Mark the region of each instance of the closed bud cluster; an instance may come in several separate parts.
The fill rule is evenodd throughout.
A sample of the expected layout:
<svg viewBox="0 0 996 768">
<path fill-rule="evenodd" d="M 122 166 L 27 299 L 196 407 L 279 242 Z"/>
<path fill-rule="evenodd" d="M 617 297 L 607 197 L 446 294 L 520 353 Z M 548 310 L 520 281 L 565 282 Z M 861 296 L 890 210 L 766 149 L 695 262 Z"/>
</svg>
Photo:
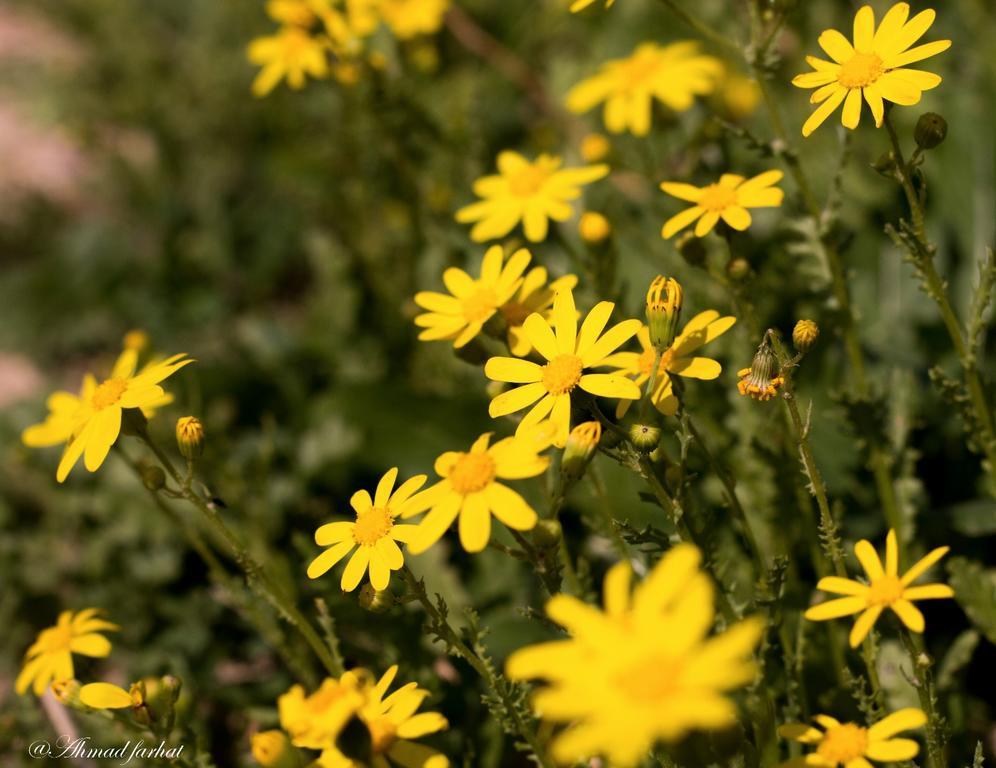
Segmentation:
<svg viewBox="0 0 996 768">
<path fill-rule="evenodd" d="M 611 225 L 607 218 L 600 213 L 589 211 L 582 214 L 579 221 L 579 232 L 583 240 L 589 243 L 594 244 L 604 241 L 611 233 Z"/>
<path fill-rule="evenodd" d="M 203 426 L 198 418 L 191 416 L 179 418 L 176 424 L 176 438 L 179 451 L 188 460 L 198 458 L 203 450 L 204 432 Z"/>
<path fill-rule="evenodd" d="M 588 464 L 597 450 L 602 434 L 602 428 L 600 423 L 596 421 L 588 421 L 580 424 L 573 428 L 568 437 L 561 463 L 561 473 L 565 488 L 579 481 L 584 474 Z"/>
<path fill-rule="evenodd" d="M 671 345 L 677 332 L 683 298 L 682 286 L 674 279 L 658 275 L 651 283 L 646 299 L 646 315 L 651 345 L 661 354 Z"/>
<path fill-rule="evenodd" d="M 801 319 L 796 324 L 793 330 L 792 337 L 793 343 L 796 349 L 801 353 L 806 352 L 816 341 L 819 335 L 819 327 L 814 321 L 806 319 Z"/>
<path fill-rule="evenodd" d="M 940 145 L 946 138 L 948 127 L 946 120 L 940 115 L 931 111 L 920 116 L 914 131 L 914 137 L 917 144 L 921 149 L 930 150 Z"/>
</svg>

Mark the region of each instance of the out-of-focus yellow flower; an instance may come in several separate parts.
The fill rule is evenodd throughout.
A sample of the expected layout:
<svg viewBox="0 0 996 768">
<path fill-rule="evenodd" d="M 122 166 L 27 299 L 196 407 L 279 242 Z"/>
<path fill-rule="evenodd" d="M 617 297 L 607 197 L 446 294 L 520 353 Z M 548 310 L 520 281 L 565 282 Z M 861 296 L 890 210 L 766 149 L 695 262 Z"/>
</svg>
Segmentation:
<svg viewBox="0 0 996 768">
<path fill-rule="evenodd" d="M 716 360 L 694 355 L 699 348 L 721 336 L 736 323 L 736 317 L 722 316 L 716 310 L 708 310 L 700 313 L 689 321 L 670 347 L 661 356 L 660 366 L 651 399 L 656 409 L 665 416 L 673 416 L 677 411 L 679 401 L 673 393 L 672 375 L 707 380 L 716 379 L 722 371 L 722 365 Z M 656 352 L 650 340 L 649 329 L 643 325 L 637 334 L 642 352 L 618 352 L 605 360 L 603 364 L 616 368 L 618 373 L 632 378 L 637 387 L 642 389 L 650 377 Z M 627 411 L 632 401 L 620 401 L 616 413 L 620 419 Z"/>
<path fill-rule="evenodd" d="M 512 679 L 542 678 L 550 684 L 534 695 L 533 708 L 543 719 L 571 724 L 552 741 L 552 754 L 558 761 L 574 765 L 600 753 L 622 768 L 637 764 L 657 740 L 676 741 L 693 729 L 717 730 L 735 723 L 738 710 L 725 693 L 754 679 L 756 665 L 748 659 L 761 637 L 763 623 L 754 618 L 741 622 L 717 637 L 707 638 L 714 618 L 714 588 L 708 576 L 699 570 L 700 553 L 693 545 L 682 544 L 669 551 L 631 595 L 631 571 L 627 562 L 611 568 L 604 581 L 604 612 L 567 595 L 555 595 L 546 605 L 546 615 L 569 631 L 570 639 L 548 642 L 518 650 L 508 659 L 506 671 Z"/>
<path fill-rule="evenodd" d="M 407 518 L 429 509 L 408 543 L 409 552 L 413 554 L 424 552 L 441 538 L 454 521 L 459 517 L 459 538 L 464 549 L 469 552 L 480 552 L 487 546 L 491 533 L 492 515 L 511 529 L 522 531 L 533 529 L 537 521 L 537 514 L 518 493 L 499 481 L 505 479 L 522 479 L 538 475 L 545 471 L 550 458 L 538 455 L 550 445 L 551 432 L 540 427 L 535 430 L 525 430 L 517 436 L 503 439 L 490 446 L 491 432 L 483 435 L 476 440 L 468 452 L 449 451 L 438 457 L 434 468 L 441 480 L 414 499 L 404 510 L 403 517 Z"/>
<path fill-rule="evenodd" d="M 783 191 L 775 186 L 783 176 L 782 170 L 771 170 L 760 174 L 750 179 L 734 174 L 723 174 L 719 181 L 702 188 L 685 183 L 664 182 L 660 185 L 662 190 L 673 197 L 690 202 L 694 205 L 669 219 L 663 226 L 662 237 L 667 239 L 686 227 L 697 221 L 694 232 L 696 236 L 703 237 L 713 229 L 720 219 L 736 230 L 745 230 L 752 224 L 752 218 L 747 208 L 780 207 L 784 197 Z"/>
<path fill-rule="evenodd" d="M 814 752 L 789 760 L 781 768 L 839 768 L 870 768 L 869 759 L 881 762 L 894 762 L 910 760 L 918 754 L 919 746 L 915 740 L 904 738 L 893 738 L 897 733 L 924 726 L 928 719 L 922 710 L 915 708 L 907 708 L 892 713 L 868 728 L 849 722 L 843 723 L 827 715 L 818 715 L 813 718 L 819 727 L 798 723 L 788 724 L 778 727 L 779 735 L 803 744 L 816 747 Z"/>
<path fill-rule="evenodd" d="M 570 7 L 570 13 L 576 13 L 584 9 L 593 4 L 597 0 L 574 0 Z M 609 8 L 614 4 L 615 0 L 605 0 L 605 9 Z"/>
<path fill-rule="evenodd" d="M 251 749 L 255 760 L 264 768 L 298 768 L 303 764 L 286 734 L 279 730 L 273 729 L 254 734 L 251 738 Z"/>
<path fill-rule="evenodd" d="M 104 682 L 97 682 L 82 686 L 79 692 L 80 701 L 87 706 L 96 709 L 108 709 L 141 708 L 145 703 L 141 684 L 131 684 L 129 691 L 113 684 Z"/>
<path fill-rule="evenodd" d="M 860 8 L 854 18 L 852 45 L 839 30 L 827 29 L 820 36 L 818 42 L 833 62 L 808 55 L 807 61 L 815 71 L 796 76 L 791 83 L 802 88 L 815 89 L 810 102 L 820 105 L 807 120 L 802 129 L 803 136 L 808 136 L 843 103 L 842 125 L 853 130 L 859 123 L 863 99 L 868 104 L 877 127 L 881 126 L 884 118 L 884 100 L 901 105 L 915 105 L 921 100 L 923 91 L 937 87 L 942 81 L 941 76 L 925 71 L 904 67 L 948 50 L 951 40 L 941 40 L 909 48 L 925 34 L 937 15 L 931 8 L 909 19 L 910 5 L 902 1 L 892 6 L 876 30 L 874 10 L 868 4 Z"/>
<path fill-rule="evenodd" d="M 729 115 L 738 120 L 744 119 L 754 112 L 761 100 L 762 94 L 759 84 L 753 78 L 747 77 L 735 71 L 727 71 L 720 83 L 717 93 L 723 108 Z"/>
<path fill-rule="evenodd" d="M 426 481 L 426 475 L 418 475 L 405 481 L 395 490 L 398 468 L 391 468 L 379 481 L 373 499 L 366 490 L 356 491 L 349 502 L 356 514 L 356 521 L 341 521 L 325 524 L 315 531 L 315 540 L 318 545 L 330 547 L 309 564 L 307 573 L 310 579 L 318 578 L 355 549 L 342 575 L 340 588 L 349 592 L 357 587 L 364 574 L 369 570 L 370 581 L 374 589 L 381 591 L 388 587 L 391 571 L 400 569 L 403 565 L 403 556 L 398 544 L 410 541 L 417 527 L 413 525 L 398 524 L 394 521 L 406 508 L 407 504 Z"/>
<path fill-rule="evenodd" d="M 898 573 L 899 558 L 897 538 L 894 530 L 890 530 L 886 539 L 886 558 L 884 567 L 870 541 L 862 540 L 855 545 L 854 552 L 866 574 L 869 584 L 838 577 L 824 577 L 817 583 L 817 589 L 846 596 L 819 604 L 806 611 L 805 618 L 818 621 L 859 614 L 850 634 L 851 647 L 860 645 L 884 610 L 890 608 L 910 631 L 920 633 L 924 631 L 924 616 L 912 603 L 917 600 L 952 598 L 955 592 L 945 584 L 910 585 L 948 552 L 950 548 L 946 546 L 934 549 L 910 568 L 901 578 Z"/>
<path fill-rule="evenodd" d="M 626 320 L 603 332 L 615 306 L 610 302 L 601 302 L 591 309 L 578 331 L 578 317 L 572 290 L 563 290 L 555 296 L 551 323 L 538 313 L 528 316 L 522 328 L 532 346 L 549 362 L 542 366 L 532 361 L 506 357 L 493 357 L 485 364 L 485 374 L 492 380 L 523 385 L 497 395 L 489 404 L 489 412 L 493 419 L 530 407 L 520 425 L 520 431 L 549 418 L 555 429 L 554 445 L 561 448 L 565 446 L 570 430 L 571 394 L 577 387 L 593 395 L 613 398 L 640 399 L 639 387 L 626 377 L 615 374 L 585 373 L 588 369 L 603 366 L 615 350 L 635 334 L 642 325 L 638 320 Z"/>
<path fill-rule="evenodd" d="M 35 695 L 41 696 L 52 680 L 68 680 L 74 677 L 72 653 L 93 657 L 106 657 L 111 649 L 111 643 L 99 632 L 119 630 L 118 626 L 100 618 L 101 610 L 94 608 L 88 608 L 75 614 L 71 611 L 64 611 L 59 615 L 56 625 L 41 631 L 26 653 L 22 669 L 15 682 L 15 689 L 18 694 L 24 694 L 31 685 Z"/>
<path fill-rule="evenodd" d="M 130 349 L 140 353 L 146 349 L 150 343 L 150 337 L 146 331 L 139 329 L 133 329 L 125 334 L 123 338 L 123 346 L 125 350 Z"/>
<path fill-rule="evenodd" d="M 695 96 L 711 93 L 725 70 L 718 59 L 700 53 L 696 42 L 684 41 L 663 46 L 648 42 L 637 47 L 629 57 L 609 61 L 602 65 L 600 73 L 574 86 L 567 95 L 566 104 L 570 111 L 581 114 L 604 102 L 604 124 L 611 133 L 621 133 L 627 130 L 638 136 L 648 135 L 651 126 L 653 102 L 657 100 L 675 111 L 686 111 L 692 107 Z"/>
<path fill-rule="evenodd" d="M 488 249 L 482 261 L 479 276 L 476 280 L 463 270 L 452 266 L 443 272 L 443 281 L 451 295 L 427 291 L 419 292 L 415 297 L 416 304 L 429 311 L 415 317 L 415 324 L 423 329 L 418 338 L 423 341 L 453 340 L 455 348 L 463 347 L 480 332 L 484 324 L 504 305 L 514 306 L 513 298 L 524 282 L 522 276 L 531 259 L 531 255 L 527 249 L 519 249 L 504 263 L 504 252 L 501 246 L 495 245 Z"/>
<path fill-rule="evenodd" d="M 388 696 L 387 692 L 399 669 L 396 665 L 391 667 L 375 685 L 367 686 L 365 690 L 366 702 L 358 711 L 358 717 L 369 729 L 371 766 L 375 768 L 389 768 L 394 765 L 404 768 L 448 768 L 449 762 L 445 756 L 433 749 L 412 740 L 443 730 L 448 727 L 447 719 L 437 712 L 417 712 L 429 692 L 413 683 L 407 684 Z M 337 747 L 323 752 L 319 762 L 322 768 L 364 768 L 369 763 L 352 760 Z"/>
<path fill-rule="evenodd" d="M 422 35 L 433 34 L 441 28 L 445 15 L 451 4 L 451 0 L 379 0 L 377 7 L 384 21 L 397 39 L 406 40 Z"/>
<path fill-rule="evenodd" d="M 308 76 L 318 79 L 326 77 L 329 72 L 328 54 L 329 40 L 321 35 L 313 35 L 300 27 L 288 25 L 279 30 L 276 34 L 257 38 L 250 43 L 247 52 L 249 62 L 263 67 L 252 84 L 252 93 L 257 97 L 263 97 L 272 91 L 284 78 L 292 89 L 302 89 Z"/>
<path fill-rule="evenodd" d="M 314 693 L 306 695 L 302 685 L 295 685 L 277 699 L 278 710 L 281 726 L 295 746 L 318 750 L 333 750 L 335 741 L 344 726 L 366 702 L 365 689 L 370 683 L 367 674 L 361 671 L 346 671 L 339 679 L 326 678 Z"/>
<path fill-rule="evenodd" d="M 591 133 L 584 136 L 580 144 L 579 151 L 582 158 L 587 162 L 592 163 L 600 161 L 606 158 L 611 151 L 612 147 L 609 139 L 602 134 L 598 133 Z"/>
<path fill-rule="evenodd" d="M 266 4 L 265 9 L 268 16 L 275 21 L 281 24 L 307 28 L 312 26 L 319 18 L 332 10 L 330 0 L 269 0 Z"/>
<path fill-rule="evenodd" d="M 598 243 L 603 241 L 611 234 L 612 228 L 610 222 L 603 214 L 592 211 L 587 211 L 580 216 L 579 225 L 579 233 L 584 241 L 591 243 Z"/>
<path fill-rule="evenodd" d="M 547 236 L 550 220 L 561 222 L 570 218 L 573 212 L 570 203 L 581 195 L 581 187 L 605 177 L 609 172 L 608 166 L 603 164 L 563 169 L 561 158 L 543 153 L 532 163 L 517 152 L 503 151 L 497 158 L 498 174 L 482 177 L 474 183 L 473 190 L 482 200 L 459 209 L 456 214 L 456 220 L 461 223 L 476 222 L 471 231 L 471 238 L 478 242 L 504 237 L 521 222 L 526 238 L 533 242 L 542 242 Z"/>
<path fill-rule="evenodd" d="M 183 353 L 160 361 L 152 362 L 136 373 L 137 351 L 127 348 L 116 361 L 110 377 L 98 385 L 94 376 L 86 374 L 79 398 L 67 392 L 57 392 L 48 398 L 49 415 L 43 423 L 27 428 L 22 434 L 22 441 L 30 447 L 42 447 L 68 442 L 57 470 L 57 480 L 62 483 L 82 454 L 87 470 L 94 472 L 100 467 L 120 432 L 123 410 L 155 408 L 168 401 L 167 395 L 159 383 L 192 361 Z"/>
<path fill-rule="evenodd" d="M 527 317 L 534 313 L 538 313 L 548 319 L 553 306 L 554 298 L 560 290 L 573 290 L 577 283 L 577 277 L 571 274 L 565 275 L 547 284 L 548 273 L 544 267 L 535 267 L 526 274 L 520 287 L 515 295 L 500 307 L 500 311 L 507 324 L 508 330 L 507 343 L 512 354 L 519 357 L 526 357 L 533 347 L 523 329 L 523 325 Z"/>
</svg>

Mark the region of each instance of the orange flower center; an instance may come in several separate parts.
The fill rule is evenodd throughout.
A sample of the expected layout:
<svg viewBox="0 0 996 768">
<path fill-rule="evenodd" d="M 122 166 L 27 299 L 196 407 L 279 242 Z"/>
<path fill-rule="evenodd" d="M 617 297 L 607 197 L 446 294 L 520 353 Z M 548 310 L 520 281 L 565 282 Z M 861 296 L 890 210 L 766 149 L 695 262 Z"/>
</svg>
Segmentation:
<svg viewBox="0 0 996 768">
<path fill-rule="evenodd" d="M 469 322 L 484 322 L 493 315 L 497 306 L 497 299 L 492 288 L 482 287 L 462 300 L 462 308 L 465 319 Z"/>
<path fill-rule="evenodd" d="M 850 722 L 827 730 L 817 750 L 818 754 L 835 765 L 839 763 L 847 763 L 864 755 L 868 745 L 867 730 Z"/>
<path fill-rule="evenodd" d="M 514 174 L 509 180 L 509 188 L 513 195 L 524 198 L 532 197 L 538 193 L 551 174 L 537 164 L 527 166 Z"/>
<path fill-rule="evenodd" d="M 903 586 L 897 577 L 885 575 L 881 578 L 876 580 L 871 583 L 867 598 L 870 605 L 877 605 L 886 606 L 894 603 L 902 598 Z"/>
<path fill-rule="evenodd" d="M 842 65 L 837 77 L 839 84 L 848 89 L 862 88 L 875 82 L 884 72 L 883 60 L 877 55 L 873 53 L 856 53 L 851 59 Z"/>
<path fill-rule="evenodd" d="M 358 515 L 353 531 L 353 538 L 359 545 L 370 546 L 375 544 L 382 538 L 387 535 L 393 526 L 393 521 L 387 509 L 374 507 Z"/>
<path fill-rule="evenodd" d="M 648 704 L 658 702 L 676 693 L 681 672 L 681 666 L 675 659 L 664 656 L 657 656 L 651 658 L 643 659 L 625 669 L 615 677 L 615 684 L 635 701 Z"/>
<path fill-rule="evenodd" d="M 461 495 L 466 495 L 480 491 L 487 487 L 496 477 L 496 467 L 493 458 L 486 452 L 479 453 L 462 453 L 448 476 L 449 481 L 455 492 Z"/>
<path fill-rule="evenodd" d="M 101 410 L 117 403 L 128 387 L 128 380 L 120 378 L 113 378 L 105 381 L 98 386 L 91 397 L 91 403 L 96 410 Z"/>
<path fill-rule="evenodd" d="M 705 188 L 703 197 L 699 200 L 698 205 L 704 208 L 708 211 L 717 212 L 721 212 L 727 208 L 737 203 L 737 194 L 735 190 L 718 184 L 712 184 Z"/>
<path fill-rule="evenodd" d="M 550 394 L 558 395 L 567 393 L 573 390 L 580 380 L 583 368 L 583 364 L 580 358 L 575 355 L 559 355 L 543 366 L 542 383 Z"/>
</svg>

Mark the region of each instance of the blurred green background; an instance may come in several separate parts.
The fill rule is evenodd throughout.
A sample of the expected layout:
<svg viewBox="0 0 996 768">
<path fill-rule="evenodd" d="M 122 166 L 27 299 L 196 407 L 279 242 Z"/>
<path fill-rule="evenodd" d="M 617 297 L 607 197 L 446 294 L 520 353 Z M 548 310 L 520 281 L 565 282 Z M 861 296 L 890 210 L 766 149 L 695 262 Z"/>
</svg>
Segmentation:
<svg viewBox="0 0 996 768">
<path fill-rule="evenodd" d="M 0 763 L 30 765 L 24 745 L 52 731 L 38 702 L 12 694 L 23 650 L 64 609 L 100 606 L 123 628 L 107 661 L 76 660 L 78 677 L 126 682 L 144 674 L 174 673 L 184 679 L 192 736 L 218 766 L 249 764 L 248 732 L 275 724 L 273 702 L 294 678 L 245 619 L 246 610 L 210 584 L 205 569 L 120 459 L 112 455 L 95 477 L 78 467 L 62 488 L 53 479 L 59 450 L 29 451 L 19 443 L 20 430 L 44 417 L 44 397 L 55 388 L 77 389 L 84 370 L 107 371 L 128 329 L 144 328 L 162 353 L 187 352 L 199 361 L 168 382 L 177 399 L 151 427 L 168 445 L 176 416 L 198 414 L 207 426 L 204 478 L 229 505 L 224 516 L 307 607 L 320 594 L 333 608 L 347 661 L 382 671 L 391 663 L 429 688 L 454 727 L 436 742 L 460 765 L 524 765 L 483 707 L 471 669 L 451 664 L 422 637 L 420 611 L 366 612 L 338 589 L 338 571 L 306 584 L 315 527 L 346 512 L 348 497 L 395 465 L 406 475 L 429 471 L 440 451 L 462 449 L 484 430 L 510 430 L 488 419 L 484 375 L 445 344 L 416 341 L 414 292 L 440 288 L 445 265 L 476 269 L 483 251 L 452 218 L 501 149 L 558 153 L 577 165 L 580 137 L 601 127 L 599 113 L 569 117 L 561 106 L 568 87 L 644 40 L 669 41 L 693 36 L 655 0 L 620 0 L 613 9 L 573 16 L 556 0 L 461 1 L 462 11 L 525 64 L 536 84 L 532 96 L 468 48 L 458 28 L 410 43 L 375 39 L 389 66 L 349 88 L 328 80 L 254 100 L 245 45 L 273 28 L 259 3 L 102 0 L 5 0 L 0 6 L 0 586 Z M 914 551 L 949 543 L 958 555 L 983 564 L 996 536 L 996 506 L 984 493 L 978 457 L 966 449 L 959 418 L 928 381 L 929 367 L 958 368 L 937 312 L 882 229 L 905 212 L 899 188 L 870 168 L 889 142 L 867 116 L 846 145 L 834 117 L 805 144 L 797 133 L 809 109 L 807 94 L 788 85 L 825 26 L 847 29 L 857 2 L 805 0 L 782 39 L 774 89 L 822 200 L 845 151 L 838 229 L 878 398 L 866 403 L 847 402 L 848 376 L 827 278 L 789 178 L 786 203 L 732 243 L 753 270 L 735 289 L 766 325 L 788 332 L 797 317 L 817 319 L 824 333 L 799 373 L 800 398 L 810 400 L 817 457 L 850 538 L 885 534 L 861 444 L 872 438 L 889 446 L 906 517 L 917 529 Z M 579 306 L 615 297 L 623 315 L 638 316 L 648 279 L 659 272 L 676 276 L 686 287 L 686 317 L 709 307 L 736 314 L 732 296 L 708 271 L 686 263 L 658 230 L 681 206 L 656 189 L 664 178 L 704 184 L 727 170 L 753 175 L 774 165 L 715 121 L 715 97 L 680 116 L 659 111 L 650 138 L 613 137 L 612 178 L 588 188 L 583 207 L 607 214 L 616 232 L 610 246 L 593 250 L 579 239 L 574 221 L 530 251 L 554 273 L 577 272 Z M 954 39 L 952 49 L 924 65 L 946 79 L 917 106 L 895 111 L 905 143 L 920 112 L 939 111 L 951 123 L 948 141 L 927 157 L 929 227 L 957 307 L 963 314 L 995 219 L 996 13 L 988 0 L 947 0 L 929 37 Z M 721 379 L 687 386 L 690 408 L 719 456 L 736 471 L 741 496 L 769 551 L 804 553 L 796 459 L 776 403 L 756 404 L 737 397 L 734 373 L 748 364 L 757 340 L 743 322 L 708 349 L 725 365 Z M 978 738 L 994 751 L 993 698 L 996 574 L 973 577 L 973 623 L 955 601 L 926 606 L 929 647 L 940 660 L 957 646 L 942 695 L 953 732 L 954 765 L 966 764 Z M 491 551 L 468 558 L 449 543 L 412 562 L 456 609 L 472 603 L 481 612 L 495 658 L 546 633 L 521 610 L 542 600 L 528 569 Z M 573 548 L 589 557 L 595 584 L 615 556 L 600 532 L 592 490 L 584 485 L 570 498 L 565 524 Z M 735 576 L 742 570 L 716 478 L 696 456 L 695 495 L 711 515 L 722 569 Z M 658 522 L 659 510 L 640 501 L 636 481 L 601 457 L 596 466 L 614 515 L 637 527 Z M 700 15 L 739 39 L 747 24 L 726 0 L 700 0 Z M 811 660 L 813 705 L 849 707 L 847 694 L 819 693 L 826 674 L 818 655 Z M 796 608 L 810 600 L 812 574 L 801 565 L 785 599 Z M 907 700 L 909 687 L 886 654 L 885 678 L 895 703 Z M 725 275 L 725 244 L 707 240 L 712 273 Z M 760 112 L 741 121 L 754 135 L 771 138 Z M 125 451 L 140 457 L 138 443 L 124 438 Z M 991 355 L 980 367 L 992 378 Z"/>
</svg>

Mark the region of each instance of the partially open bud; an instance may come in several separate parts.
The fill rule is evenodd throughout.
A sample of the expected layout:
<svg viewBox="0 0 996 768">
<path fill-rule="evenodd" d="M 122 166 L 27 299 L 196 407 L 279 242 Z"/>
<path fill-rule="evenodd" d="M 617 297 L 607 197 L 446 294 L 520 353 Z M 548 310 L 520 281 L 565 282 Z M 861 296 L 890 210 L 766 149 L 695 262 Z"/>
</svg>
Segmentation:
<svg viewBox="0 0 996 768">
<path fill-rule="evenodd" d="M 583 240 L 589 243 L 593 244 L 601 242 L 607 238 L 611 233 L 611 225 L 607 218 L 599 212 L 587 211 L 580 216 L 579 225 L 579 232 Z"/>
<path fill-rule="evenodd" d="M 368 582 L 361 587 L 358 597 L 358 602 L 361 608 L 374 613 L 382 613 L 386 611 L 393 605 L 394 601 L 393 597 L 388 590 L 378 591 Z"/>
<path fill-rule="evenodd" d="M 254 734 L 251 739 L 251 747 L 253 756 L 258 763 L 265 768 L 296 768 L 301 765 L 300 755 L 290 742 L 289 737 L 281 730 L 268 730 Z"/>
<path fill-rule="evenodd" d="M 151 491 L 157 491 L 161 489 L 165 486 L 166 478 L 164 470 L 159 465 L 146 465 L 141 468 L 141 478 L 144 486 Z"/>
<path fill-rule="evenodd" d="M 940 145 L 946 138 L 948 127 L 946 120 L 940 115 L 931 111 L 920 116 L 915 128 L 914 137 L 917 144 L 921 149 L 930 150 Z"/>
<path fill-rule="evenodd" d="M 67 679 L 65 680 L 58 680 L 51 683 L 51 692 L 60 703 L 72 707 L 80 704 L 79 693 L 81 686 L 80 682 L 75 679 Z"/>
<path fill-rule="evenodd" d="M 544 549 L 550 549 L 559 545 L 562 535 L 562 528 L 558 521 L 551 519 L 543 519 L 538 521 L 532 532 L 532 538 L 537 547 Z"/>
<path fill-rule="evenodd" d="M 676 334 L 683 300 L 683 292 L 680 284 L 674 279 L 658 275 L 652 282 L 648 291 L 646 301 L 646 316 L 651 344 L 658 351 L 662 353 L 671 345 Z"/>
<path fill-rule="evenodd" d="M 203 448 L 204 430 L 201 421 L 192 415 L 179 418 L 176 424 L 176 439 L 180 453 L 186 458 L 191 460 L 200 456 Z"/>
<path fill-rule="evenodd" d="M 565 487 L 572 485 L 581 479 L 590 461 L 597 449 L 602 433 L 602 428 L 600 423 L 596 421 L 588 421 L 575 426 L 569 435 L 564 450 L 561 463 L 561 473 Z"/>
<path fill-rule="evenodd" d="M 793 330 L 792 337 L 793 343 L 796 349 L 801 353 L 806 352 L 815 342 L 819 335 L 819 328 L 813 320 L 803 319 L 797 322 Z"/>
<path fill-rule="evenodd" d="M 596 133 L 586 134 L 582 140 L 580 146 L 580 153 L 582 157 L 586 162 L 593 163 L 601 161 L 608 155 L 611 150 L 611 145 L 608 139 L 602 134 Z"/>
<path fill-rule="evenodd" d="M 634 446 L 640 451 L 644 453 L 650 453 L 660 443 L 661 432 L 660 428 L 652 425 L 636 423 L 631 426 L 629 432 L 630 439 Z"/>
<path fill-rule="evenodd" d="M 739 381 L 738 388 L 740 394 L 758 400 L 764 401 L 773 398 L 785 380 L 777 372 L 777 360 L 766 338 L 765 338 L 755 354 L 750 368 L 743 369 L 738 372 Z"/>
</svg>

